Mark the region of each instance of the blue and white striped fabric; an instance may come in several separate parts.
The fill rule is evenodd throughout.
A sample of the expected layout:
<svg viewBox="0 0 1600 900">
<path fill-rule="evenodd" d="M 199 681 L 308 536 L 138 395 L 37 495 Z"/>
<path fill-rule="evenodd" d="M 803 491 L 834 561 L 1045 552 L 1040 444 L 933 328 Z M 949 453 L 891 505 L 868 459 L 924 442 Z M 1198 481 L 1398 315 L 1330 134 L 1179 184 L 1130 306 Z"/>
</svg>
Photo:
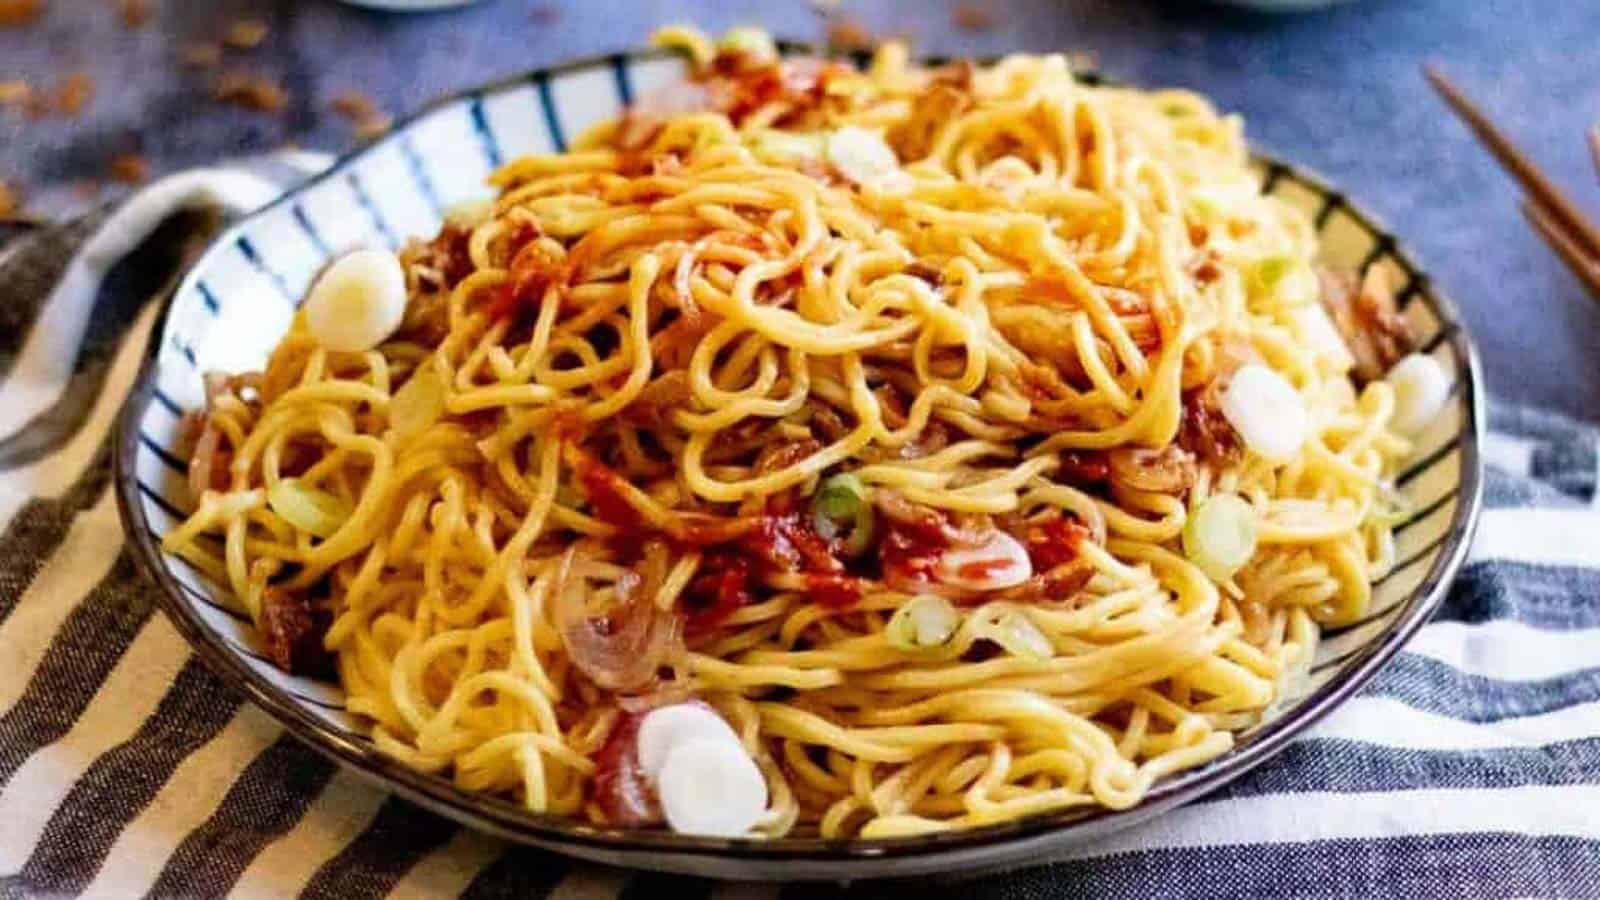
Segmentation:
<svg viewBox="0 0 1600 900">
<path fill-rule="evenodd" d="M 0 701 L 0 895 L 273 897 L 295 891 L 314 897 L 595 897 L 828 895 L 833 887 L 750 887 L 602 870 L 470 833 L 340 772 L 227 690 L 158 614 L 126 548 L 109 488 L 107 436 L 154 322 L 154 296 L 177 253 L 145 249 L 142 264 L 115 273 L 94 298 L 94 319 L 53 392 L 54 405 L 18 440 L 0 443 Z M 1529 410 L 1491 407 L 1487 503 L 1471 560 L 1439 614 L 1362 693 L 1287 751 L 1217 795 L 1082 851 L 1075 861 L 962 882 L 854 885 L 849 894 L 985 897 L 1502 897 L 1600 897 L 1600 431 Z M 7 318 L 22 326 L 0 335 L 0 378 L 14 378 L 14 361 L 38 319 L 40 300 L 82 227 L 24 239 L 0 260 Z"/>
<path fill-rule="evenodd" d="M 341 772 L 227 690 L 153 606 L 154 591 L 137 573 L 108 486 L 109 433 L 155 322 L 155 297 L 182 257 L 195 223 L 179 221 L 81 293 L 75 345 L 56 348 L 72 365 L 21 371 L 29 344 L 52 340 L 44 300 L 89 227 L 70 227 L 17 240 L 0 258 L 0 399 L 26 377 L 28 396 L 47 399 L 18 434 L 0 434 L 0 685 L 0 896 L 273 896 L 674 897 L 946 896 L 1014 898 L 1192 896 L 1221 897 L 1600 897 L 1600 430 L 1524 409 L 1491 407 L 1486 505 L 1472 556 L 1441 612 L 1366 689 L 1281 755 L 1220 793 L 1045 867 L 963 881 L 789 887 L 732 885 L 595 868 L 467 831 Z"/>
</svg>

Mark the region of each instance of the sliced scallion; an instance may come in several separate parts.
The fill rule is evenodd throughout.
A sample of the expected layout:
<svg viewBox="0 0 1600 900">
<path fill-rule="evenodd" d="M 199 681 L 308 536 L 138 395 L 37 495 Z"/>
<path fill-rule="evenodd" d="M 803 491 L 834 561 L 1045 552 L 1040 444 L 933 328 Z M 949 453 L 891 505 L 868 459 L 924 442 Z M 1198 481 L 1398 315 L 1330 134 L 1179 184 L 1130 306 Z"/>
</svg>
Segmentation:
<svg viewBox="0 0 1600 900">
<path fill-rule="evenodd" d="M 859 556 L 871 546 L 875 528 L 874 515 L 867 487 L 854 474 L 842 473 L 828 478 L 821 483 L 812 499 L 813 524 L 818 534 L 826 540 L 836 543 L 849 558 Z"/>
<path fill-rule="evenodd" d="M 1256 281 L 1263 293 L 1270 294 L 1276 290 L 1280 281 L 1292 270 L 1294 260 L 1287 256 L 1271 256 L 1259 260 L 1254 267 L 1254 272 Z"/>
<path fill-rule="evenodd" d="M 960 615 L 948 599 L 935 595 L 919 595 L 901 606 L 894 614 L 887 626 L 885 636 L 888 643 L 897 649 L 911 651 L 942 646 L 948 642 L 960 625 Z"/>
<path fill-rule="evenodd" d="M 419 434 L 431 427 L 443 414 L 446 404 L 446 384 L 433 365 L 425 362 L 395 394 L 389 405 L 389 416 L 391 425 L 397 435 L 403 438 Z"/>
<path fill-rule="evenodd" d="M 1409 498 L 1402 494 L 1391 483 L 1379 483 L 1377 490 L 1367 516 L 1368 521 L 1386 528 L 1391 528 L 1410 518 L 1416 506 Z"/>
<path fill-rule="evenodd" d="M 1238 496 L 1231 494 L 1220 494 L 1209 498 L 1198 506 L 1190 516 L 1183 531 L 1182 542 L 1185 555 L 1209 577 L 1225 581 L 1246 564 L 1255 553 L 1257 542 L 1257 517 L 1254 508 Z"/>
<path fill-rule="evenodd" d="M 813 133 L 799 134 L 772 129 L 755 132 L 746 139 L 749 149 L 760 159 L 770 162 L 779 162 L 806 159 L 817 160 L 822 158 L 826 145 L 826 135 Z"/>
<path fill-rule="evenodd" d="M 1050 640 L 1026 614 L 1013 610 L 1003 614 L 982 631 L 983 636 L 997 644 L 1012 656 L 1029 659 L 1047 659 L 1055 656 L 1055 649 Z"/>
</svg>

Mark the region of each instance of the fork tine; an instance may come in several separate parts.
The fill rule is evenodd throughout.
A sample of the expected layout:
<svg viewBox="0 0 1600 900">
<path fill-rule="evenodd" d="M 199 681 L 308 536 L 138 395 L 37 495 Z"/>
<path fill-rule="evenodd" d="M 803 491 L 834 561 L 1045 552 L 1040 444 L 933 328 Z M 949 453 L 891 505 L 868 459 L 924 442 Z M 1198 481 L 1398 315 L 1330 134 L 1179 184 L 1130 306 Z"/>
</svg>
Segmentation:
<svg viewBox="0 0 1600 900">
<path fill-rule="evenodd" d="M 1557 224 L 1546 210 L 1533 201 L 1525 199 L 1521 205 L 1522 211 L 1549 245 L 1585 285 L 1596 300 L 1600 302 L 1600 266 L 1586 258 L 1582 250 L 1564 230 Z"/>
<path fill-rule="evenodd" d="M 1515 148 L 1507 136 L 1450 81 L 1436 65 L 1424 64 L 1425 75 L 1440 95 L 1499 161 L 1549 214 L 1552 224 L 1560 225 L 1589 257 L 1600 259 L 1600 231 L 1548 179 L 1532 161 Z"/>
</svg>

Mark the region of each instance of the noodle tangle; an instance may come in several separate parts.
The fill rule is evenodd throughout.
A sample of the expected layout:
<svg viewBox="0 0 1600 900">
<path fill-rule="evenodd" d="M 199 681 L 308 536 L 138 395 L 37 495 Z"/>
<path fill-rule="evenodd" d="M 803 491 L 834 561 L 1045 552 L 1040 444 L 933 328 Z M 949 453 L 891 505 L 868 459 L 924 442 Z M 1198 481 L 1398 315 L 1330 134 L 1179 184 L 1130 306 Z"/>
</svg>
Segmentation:
<svg viewBox="0 0 1600 900">
<path fill-rule="evenodd" d="M 1132 807 L 1157 780 L 1220 756 L 1308 667 L 1321 627 L 1358 620 L 1393 556 L 1387 480 L 1410 445 L 1390 429 L 1393 392 L 1308 342 L 1297 318 L 1327 295 L 1310 222 L 1260 189 L 1237 121 L 1192 93 L 1089 86 L 1060 57 L 1015 55 L 988 66 L 918 67 L 888 44 L 863 73 L 830 61 L 770 59 L 764 46 L 719 47 L 678 29 L 663 36 L 698 60 L 695 79 L 583 135 L 567 153 L 514 159 L 493 175 L 493 203 L 454 212 L 437 236 L 402 250 L 408 304 L 399 330 L 369 352 L 328 351 L 300 317 L 261 373 L 210 377 L 191 475 L 197 505 L 164 545 L 230 590 L 282 666 L 336 677 L 383 752 L 470 789 L 507 795 L 531 810 L 629 826 L 650 818 L 609 793 L 629 762 L 615 737 L 651 706 L 697 698 L 724 717 L 764 773 L 771 800 L 758 833 L 875 838 L 981 825 L 1064 808 Z M 1219 407 L 1233 373 L 1250 364 L 1277 372 L 1304 404 L 1309 433 L 1292 458 L 1273 462 L 1254 452 Z M 1198 509 L 1227 494 L 1255 523 L 1249 558 L 1220 577 L 1189 546 Z M 934 613 L 907 644 L 894 615 L 915 601 Z"/>
</svg>

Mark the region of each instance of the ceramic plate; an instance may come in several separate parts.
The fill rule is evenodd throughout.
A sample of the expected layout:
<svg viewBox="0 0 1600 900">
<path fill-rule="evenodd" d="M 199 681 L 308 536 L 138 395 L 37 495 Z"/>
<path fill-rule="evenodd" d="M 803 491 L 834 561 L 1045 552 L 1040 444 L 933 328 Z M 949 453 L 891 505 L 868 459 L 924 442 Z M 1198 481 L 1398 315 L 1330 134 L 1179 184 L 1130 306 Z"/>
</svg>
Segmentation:
<svg viewBox="0 0 1600 900">
<path fill-rule="evenodd" d="M 521 154 L 555 152 L 590 124 L 614 115 L 634 97 L 682 76 L 676 56 L 647 51 L 581 61 L 490 84 L 437 102 L 280 200 L 241 219 L 214 243 L 174 291 L 124 415 L 117 456 L 119 497 L 125 523 L 150 576 L 161 586 L 166 611 L 200 654 L 226 679 L 318 751 L 439 813 L 501 836 L 606 863 L 740 879 L 854 878 L 987 868 L 1043 861 L 1091 838 L 1139 821 L 1219 787 L 1275 753 L 1359 688 L 1431 614 L 1464 556 L 1480 500 L 1481 393 L 1474 351 L 1455 311 L 1388 231 L 1321 180 L 1270 157 L 1256 159 L 1266 189 L 1309 213 L 1322 235 L 1324 262 L 1346 268 L 1389 268 L 1405 314 L 1455 383 L 1449 406 L 1424 435 L 1398 480 L 1417 512 L 1396 529 L 1399 564 L 1376 585 L 1372 612 L 1360 623 L 1326 633 L 1309 678 L 1219 759 L 1156 784 L 1141 805 L 1127 811 L 1064 811 L 978 829 L 899 839 L 838 841 L 804 838 L 729 840 L 603 828 L 564 818 L 532 814 L 510 801 L 461 791 L 446 778 L 416 772 L 378 753 L 358 720 L 345 712 L 339 685 L 286 675 L 268 662 L 252 629 L 225 601 L 226 590 L 158 546 L 189 508 L 180 449 L 180 418 L 203 404 L 202 371 L 258 368 L 284 331 L 315 272 L 334 254 L 361 246 L 397 247 L 408 237 L 434 234 L 445 207 L 490 194 L 485 179 L 500 164 Z"/>
</svg>

